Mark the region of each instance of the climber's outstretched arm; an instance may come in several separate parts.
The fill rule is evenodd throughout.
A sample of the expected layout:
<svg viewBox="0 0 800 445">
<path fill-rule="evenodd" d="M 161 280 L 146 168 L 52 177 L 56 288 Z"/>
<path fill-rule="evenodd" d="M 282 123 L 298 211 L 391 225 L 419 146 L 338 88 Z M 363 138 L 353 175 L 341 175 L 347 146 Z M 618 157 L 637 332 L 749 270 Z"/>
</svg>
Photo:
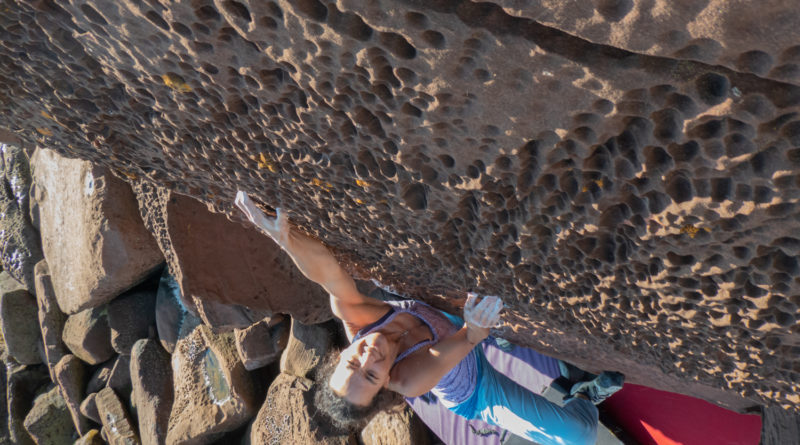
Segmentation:
<svg viewBox="0 0 800 445">
<path fill-rule="evenodd" d="M 238 191 L 235 203 L 253 224 L 273 239 L 292 259 L 298 268 L 306 277 L 322 286 L 331 296 L 331 307 L 334 314 L 344 322 L 350 332 L 352 327 L 355 331 L 377 320 L 386 313 L 389 305 L 378 300 L 365 296 L 357 290 L 354 280 L 341 266 L 328 249 L 320 242 L 292 229 L 285 214 L 278 208 L 276 218 L 268 218 L 244 192 Z"/>
</svg>

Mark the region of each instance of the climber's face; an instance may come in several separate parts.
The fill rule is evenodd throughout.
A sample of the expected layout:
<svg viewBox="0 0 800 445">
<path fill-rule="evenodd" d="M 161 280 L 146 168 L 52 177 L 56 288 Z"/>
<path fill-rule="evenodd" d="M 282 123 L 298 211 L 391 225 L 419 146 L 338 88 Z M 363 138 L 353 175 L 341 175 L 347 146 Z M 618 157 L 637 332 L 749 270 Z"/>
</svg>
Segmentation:
<svg viewBox="0 0 800 445">
<path fill-rule="evenodd" d="M 347 348 L 341 352 L 339 361 L 332 375 L 329 383 L 334 392 L 352 403 L 362 406 L 368 405 L 379 390 L 388 384 L 393 363 L 397 355 L 396 345 L 392 345 L 381 332 L 373 332 L 355 341 Z"/>
</svg>

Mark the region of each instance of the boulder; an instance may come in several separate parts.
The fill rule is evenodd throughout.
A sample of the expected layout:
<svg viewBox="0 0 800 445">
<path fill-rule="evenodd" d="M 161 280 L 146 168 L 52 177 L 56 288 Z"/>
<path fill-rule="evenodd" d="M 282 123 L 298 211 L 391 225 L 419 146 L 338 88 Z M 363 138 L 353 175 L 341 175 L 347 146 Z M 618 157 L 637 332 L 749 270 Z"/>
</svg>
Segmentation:
<svg viewBox="0 0 800 445">
<path fill-rule="evenodd" d="M 105 443 L 101 436 L 100 432 L 96 429 L 93 429 L 75 441 L 73 445 L 102 445 Z"/>
<path fill-rule="evenodd" d="M 259 322 L 245 329 L 238 329 L 234 331 L 237 352 L 242 362 L 247 370 L 254 370 L 268 365 L 278 359 L 287 344 L 290 333 L 290 320 L 286 317 L 278 315 Z"/>
<path fill-rule="evenodd" d="M 108 305 L 108 322 L 111 334 L 111 343 L 114 350 L 121 354 L 130 355 L 131 348 L 137 340 L 148 337 L 151 327 L 155 327 L 155 311 L 156 295 L 155 290 L 143 289 L 128 292 L 111 301 Z"/>
<path fill-rule="evenodd" d="M 402 409 L 380 412 L 362 429 L 360 436 L 362 445 L 383 445 L 404 444 L 427 445 L 432 443 L 430 431 L 408 405 L 403 405 Z"/>
<path fill-rule="evenodd" d="M 162 445 L 166 443 L 168 423 L 173 400 L 172 373 L 170 356 L 157 341 L 149 339 L 142 339 L 135 343 L 131 351 L 130 372 L 133 391 L 132 395 L 137 411 L 140 436 L 143 445 Z"/>
<path fill-rule="evenodd" d="M 55 381 L 54 367 L 64 355 L 69 353 L 62 340 L 62 333 L 67 316 L 58 307 L 48 267 L 46 261 L 42 259 L 35 267 L 35 278 L 36 298 L 38 305 L 38 317 L 46 363 L 50 371 L 51 379 Z"/>
<path fill-rule="evenodd" d="M 0 257 L 2 269 L 8 272 L 18 281 L 22 283 L 31 292 L 34 288 L 34 265 L 43 258 L 37 231 L 30 222 L 28 211 L 29 207 L 28 203 L 31 180 L 27 155 L 19 146 L 0 144 L 0 197 L 0 225 L 3 229 L 0 233 L 0 246 L 2 250 Z"/>
<path fill-rule="evenodd" d="M 98 424 L 102 423 L 97 409 L 96 398 L 97 394 L 98 393 L 94 392 L 87 395 L 85 399 L 81 403 L 79 408 L 81 414 L 87 418 Z"/>
<path fill-rule="evenodd" d="M 55 365 L 55 381 L 60 389 L 63 398 L 72 420 L 75 429 L 81 436 L 89 431 L 87 419 L 80 413 L 80 405 L 83 397 L 86 384 L 86 372 L 84 364 L 78 358 L 71 354 L 67 354 Z"/>
<path fill-rule="evenodd" d="M 156 320 L 158 336 L 163 347 L 171 354 L 174 350 L 177 340 L 191 333 L 202 321 L 184 306 L 180 291 L 180 287 L 166 267 L 160 279 L 156 300 Z"/>
<path fill-rule="evenodd" d="M 127 405 L 130 405 L 131 399 L 131 393 L 132 389 L 130 373 L 130 356 L 126 355 L 118 355 L 110 372 L 107 383 L 107 387 L 113 389 L 122 402 Z"/>
<path fill-rule="evenodd" d="M 43 351 L 41 332 L 38 325 L 31 322 L 37 319 L 37 305 L 35 297 L 28 292 L 23 286 L 19 285 L 14 289 L 15 280 L 4 271 L 0 275 L 3 290 L 0 296 L 0 326 L 5 343 L 6 350 L 19 363 L 29 365 L 42 363 Z"/>
<path fill-rule="evenodd" d="M 45 366 L 24 366 L 13 363 L 6 362 L 7 372 L 6 392 L 8 431 L 11 443 L 26 445 L 34 443 L 30 435 L 24 426 L 24 420 L 31 407 L 37 390 L 49 381 L 49 374 Z"/>
<path fill-rule="evenodd" d="M 290 336 L 286 347 L 281 356 L 280 366 L 281 372 L 300 377 L 305 377 L 322 362 L 332 343 L 332 336 L 331 326 L 322 324 L 314 325 L 308 325 L 292 318 Z"/>
<path fill-rule="evenodd" d="M 102 305 L 138 283 L 163 262 L 163 258 L 152 236 L 144 227 L 140 218 L 135 198 L 128 184 L 109 173 L 107 169 L 95 166 L 86 161 L 62 157 L 51 150 L 37 149 L 32 159 L 33 175 L 39 209 L 42 246 L 50 268 L 52 280 L 59 306 L 68 315 Z"/>
<path fill-rule="evenodd" d="M 280 373 L 272 383 L 269 388 L 266 399 L 251 426 L 250 439 L 248 443 L 254 445 L 268 443 L 294 443 L 328 445 L 340 445 L 356 443 L 356 439 L 349 434 L 333 430 L 321 416 L 316 415 L 316 410 L 307 402 L 313 399 L 313 382 L 306 378 Z"/>
<path fill-rule="evenodd" d="M 256 410 L 253 398 L 253 385 L 249 374 L 239 359 L 236 351 L 233 334 L 215 334 L 208 326 L 200 325 L 188 336 L 178 340 L 172 359 L 174 401 L 170 415 L 167 436 L 167 443 L 211 443 L 223 433 L 234 430 L 252 417 Z"/>
<path fill-rule="evenodd" d="M 75 438 L 75 432 L 73 422 L 58 386 L 54 386 L 47 391 L 37 396 L 30 411 L 25 418 L 24 426 L 37 445 L 60 445 L 72 442 Z"/>
<path fill-rule="evenodd" d="M 63 342 L 73 354 L 82 360 L 90 364 L 95 365 L 107 360 L 115 354 L 110 341 L 110 331 L 107 318 L 107 307 L 90 308 L 69 316 L 66 321 L 62 335 Z"/>
<path fill-rule="evenodd" d="M 141 443 L 138 436 L 135 425 L 132 421 L 127 411 L 113 389 L 109 388 L 105 388 L 97 393 L 96 400 L 97 408 L 108 443 L 112 445 L 133 445 Z"/>
<path fill-rule="evenodd" d="M 107 386 L 114 366 L 116 363 L 116 359 L 112 359 L 105 362 L 97 368 L 89 380 L 86 387 L 86 394 L 96 392 Z"/>
<path fill-rule="evenodd" d="M 297 269 L 290 258 L 273 241 L 250 225 L 245 226 L 231 221 L 223 214 L 213 213 L 202 203 L 190 197 L 167 191 L 140 180 L 134 185 L 145 224 L 154 234 L 182 291 L 185 306 L 203 317 L 207 324 L 217 327 L 246 327 L 273 313 L 285 313 L 306 323 L 318 323 L 332 318 L 327 295 L 321 287 L 306 279 Z"/>
</svg>

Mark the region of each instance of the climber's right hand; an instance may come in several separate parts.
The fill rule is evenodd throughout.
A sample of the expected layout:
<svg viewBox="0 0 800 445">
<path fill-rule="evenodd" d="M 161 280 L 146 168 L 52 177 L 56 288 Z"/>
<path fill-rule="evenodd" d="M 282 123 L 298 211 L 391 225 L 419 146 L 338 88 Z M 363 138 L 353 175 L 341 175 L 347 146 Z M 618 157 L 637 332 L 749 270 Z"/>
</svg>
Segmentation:
<svg viewBox="0 0 800 445">
<path fill-rule="evenodd" d="M 250 221 L 269 236 L 280 246 L 286 250 L 288 243 L 290 229 L 286 215 L 280 208 L 276 208 L 276 218 L 267 217 L 254 203 L 245 192 L 238 190 L 235 200 L 235 204 L 245 215 Z"/>
</svg>

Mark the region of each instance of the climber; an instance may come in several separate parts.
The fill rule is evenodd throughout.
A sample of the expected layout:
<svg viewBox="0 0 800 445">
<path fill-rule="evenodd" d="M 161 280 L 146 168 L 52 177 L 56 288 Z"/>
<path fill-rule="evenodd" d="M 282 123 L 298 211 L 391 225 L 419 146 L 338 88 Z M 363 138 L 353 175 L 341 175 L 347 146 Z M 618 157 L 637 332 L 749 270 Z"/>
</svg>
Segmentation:
<svg viewBox="0 0 800 445">
<path fill-rule="evenodd" d="M 463 320 L 415 300 L 383 301 L 365 296 L 356 289 L 355 282 L 323 244 L 291 228 L 285 214 L 278 208 L 276 218 L 268 218 L 245 193 L 238 191 L 235 202 L 251 222 L 270 237 L 289 254 L 301 272 L 329 292 L 332 312 L 342 321 L 351 344 L 326 363 L 322 375 L 329 376 L 316 392 L 317 407 L 328 415 L 335 424 L 343 428 L 362 427 L 374 414 L 398 402 L 399 396 L 416 397 L 431 392 L 450 410 L 468 419 L 479 419 L 541 444 L 594 444 L 597 433 L 598 412 L 595 405 L 622 386 L 622 374 L 605 372 L 592 381 L 579 383 L 572 387 L 569 399 L 563 407 L 529 391 L 493 369 L 478 346 L 489 334 L 489 329 L 498 324 L 503 304 L 498 297 L 488 296 L 481 299 L 468 293 Z"/>
</svg>

